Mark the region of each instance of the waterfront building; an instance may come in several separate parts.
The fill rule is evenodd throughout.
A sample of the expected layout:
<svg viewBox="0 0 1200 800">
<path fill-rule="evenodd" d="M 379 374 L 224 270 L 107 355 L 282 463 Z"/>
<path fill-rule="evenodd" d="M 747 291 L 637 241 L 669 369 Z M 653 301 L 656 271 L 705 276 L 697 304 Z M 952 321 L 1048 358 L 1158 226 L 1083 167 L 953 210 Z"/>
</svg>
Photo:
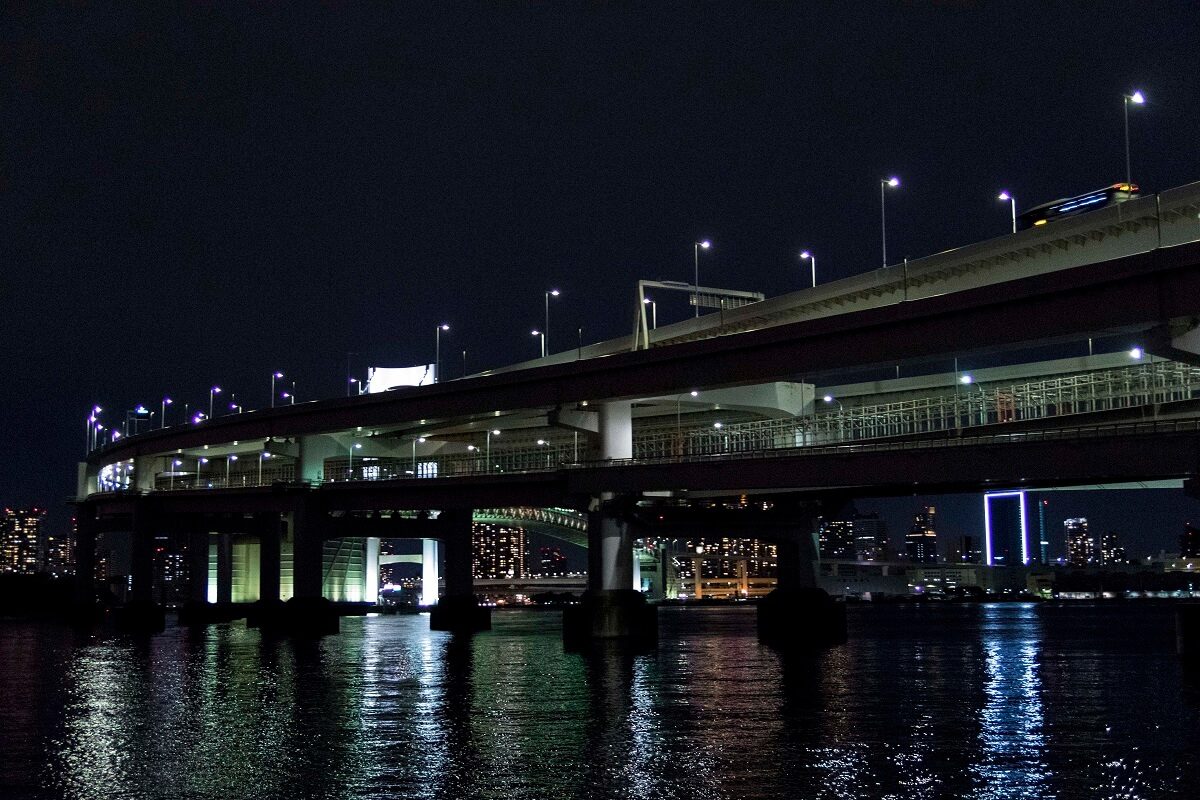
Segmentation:
<svg viewBox="0 0 1200 800">
<path fill-rule="evenodd" d="M 934 563 L 938 561 L 936 526 L 935 525 L 936 508 L 932 506 L 925 506 L 921 511 L 914 515 L 914 521 L 906 537 L 906 550 L 909 560 L 916 563 Z"/>
<path fill-rule="evenodd" d="M 24 574 L 33 574 L 41 571 L 44 559 L 44 551 L 42 539 L 45 509 L 35 508 L 19 509 L 6 508 L 0 516 L 0 572 Z"/>
<path fill-rule="evenodd" d="M 474 523 L 473 528 L 473 574 L 476 579 L 491 579 L 526 578 L 525 557 L 526 545 L 524 528 L 491 523 Z"/>
<path fill-rule="evenodd" d="M 954 538 L 950 556 L 947 560 L 952 562 L 977 564 L 983 562 L 984 558 L 980 537 L 969 535 L 961 535 Z"/>
<path fill-rule="evenodd" d="M 819 528 L 819 555 L 822 560 L 839 559 L 854 560 L 856 556 L 856 545 L 853 519 L 840 519 L 830 520 L 822 519 Z"/>
<path fill-rule="evenodd" d="M 1117 532 L 1108 531 L 1100 536 L 1100 543 L 1099 560 L 1102 565 L 1110 566 L 1115 565 L 1122 565 L 1127 563 L 1125 549 L 1119 545 L 1119 541 Z"/>
<path fill-rule="evenodd" d="M 1076 566 L 1086 566 L 1094 563 L 1094 543 L 1088 528 L 1088 522 L 1086 518 L 1070 518 L 1063 521 L 1067 558 L 1067 563 Z"/>
</svg>

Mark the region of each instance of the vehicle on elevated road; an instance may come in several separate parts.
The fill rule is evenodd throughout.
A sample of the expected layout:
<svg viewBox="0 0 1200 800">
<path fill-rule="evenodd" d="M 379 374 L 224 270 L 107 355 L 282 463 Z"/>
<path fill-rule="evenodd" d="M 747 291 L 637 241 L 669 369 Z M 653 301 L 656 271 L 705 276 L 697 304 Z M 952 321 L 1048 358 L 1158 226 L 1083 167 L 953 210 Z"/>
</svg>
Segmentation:
<svg viewBox="0 0 1200 800">
<path fill-rule="evenodd" d="M 1130 183 L 1118 183 L 1105 188 L 1069 198 L 1062 198 L 1034 207 L 1017 216 L 1016 224 L 1018 231 L 1047 224 L 1061 218 L 1073 216 L 1136 198 L 1140 193 L 1138 186 Z"/>
</svg>

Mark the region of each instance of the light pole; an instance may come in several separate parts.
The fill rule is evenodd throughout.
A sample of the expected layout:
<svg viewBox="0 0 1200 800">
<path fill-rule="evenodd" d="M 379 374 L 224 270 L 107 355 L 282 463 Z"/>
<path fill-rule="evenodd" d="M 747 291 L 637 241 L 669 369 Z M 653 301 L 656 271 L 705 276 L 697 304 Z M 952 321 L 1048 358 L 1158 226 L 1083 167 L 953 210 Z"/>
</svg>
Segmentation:
<svg viewBox="0 0 1200 800">
<path fill-rule="evenodd" d="M 545 310 L 543 336 L 543 358 L 548 351 L 548 334 L 550 326 L 549 323 L 549 300 L 551 296 L 556 297 L 560 296 L 560 290 L 556 289 L 552 289 L 544 293 L 544 300 Z"/>
<path fill-rule="evenodd" d="M 360 379 L 351 377 L 348 382 L 349 385 L 356 385 L 357 383 L 355 394 L 360 396 L 362 393 L 362 385 Z"/>
<path fill-rule="evenodd" d="M 536 329 L 530 332 L 532 336 L 540 338 L 540 347 L 541 357 L 545 359 L 546 353 L 545 333 Z"/>
<path fill-rule="evenodd" d="M 997 200 L 1004 201 L 1008 201 L 1010 205 L 1012 224 L 1012 232 L 1016 233 L 1017 229 L 1016 220 L 1016 211 L 1015 198 L 1009 191 L 1002 191 L 998 196 Z"/>
<path fill-rule="evenodd" d="M 290 405 L 294 405 L 294 400 L 295 398 L 293 393 L 285 392 L 280 396 L 284 399 L 288 399 Z"/>
<path fill-rule="evenodd" d="M 649 298 L 643 298 L 643 303 L 651 307 L 651 328 L 656 329 L 657 325 L 656 302 Z"/>
<path fill-rule="evenodd" d="M 681 411 L 681 399 L 684 393 L 680 393 L 677 397 L 677 445 L 681 451 L 677 454 L 682 455 Z M 699 393 L 698 390 L 692 390 L 688 393 L 692 397 L 697 397 Z"/>
<path fill-rule="evenodd" d="M 168 397 L 163 397 L 161 405 L 160 428 L 166 428 L 166 419 L 165 412 L 166 406 L 173 404 L 173 400 Z"/>
<path fill-rule="evenodd" d="M 815 256 L 810 250 L 804 250 L 799 255 L 800 260 L 810 260 L 811 270 L 811 284 L 814 289 L 816 285 L 816 261 Z"/>
<path fill-rule="evenodd" d="M 886 243 L 886 225 L 885 192 L 886 188 L 890 187 L 894 188 L 899 186 L 900 182 L 898 177 L 893 176 L 889 178 L 880 180 L 881 212 L 882 257 L 882 263 L 883 267 L 887 268 Z"/>
<path fill-rule="evenodd" d="M 712 246 L 710 240 L 705 239 L 694 243 L 694 287 L 696 292 L 695 297 L 695 317 L 699 317 L 699 289 L 698 266 L 698 254 L 700 249 L 708 250 Z"/>
<path fill-rule="evenodd" d="M 492 468 L 490 457 L 490 441 L 493 435 L 498 436 L 502 433 L 499 429 L 489 429 L 487 432 L 485 457 L 486 459 L 485 471 L 489 473 L 491 472 Z"/>
<path fill-rule="evenodd" d="M 201 468 L 203 464 L 207 464 L 210 460 L 206 457 L 201 457 L 197 459 L 196 483 L 195 488 L 200 488 L 201 484 Z"/>
<path fill-rule="evenodd" d="M 1145 103 L 1145 97 L 1141 91 L 1134 91 L 1131 95 L 1123 95 L 1125 147 L 1126 173 L 1126 184 L 1132 183 L 1131 176 L 1130 142 L 1129 127 L 1129 104 L 1141 105 Z"/>
<path fill-rule="evenodd" d="M 450 331 L 450 325 L 443 323 L 436 327 L 435 332 L 435 371 L 434 378 L 435 382 L 440 382 L 441 375 L 440 372 L 440 338 L 442 331 Z"/>
<path fill-rule="evenodd" d="M 361 443 L 354 442 L 349 449 L 349 467 L 347 480 L 349 481 L 353 480 L 353 460 L 354 450 L 363 448 L 362 447 Z"/>
<path fill-rule="evenodd" d="M 170 475 L 170 480 L 169 487 L 172 491 L 174 487 L 174 480 L 177 469 L 184 463 L 180 460 L 173 460 L 172 465 L 172 469 Z"/>
<path fill-rule="evenodd" d="M 823 401 L 828 404 L 836 403 L 839 407 L 839 411 L 844 411 L 844 407 L 840 400 L 830 395 L 823 395 Z"/>
<path fill-rule="evenodd" d="M 211 420 L 214 411 L 213 407 L 215 394 L 218 394 L 222 391 L 220 387 L 215 385 L 210 388 L 210 395 L 209 412 L 208 416 Z"/>
<path fill-rule="evenodd" d="M 229 488 L 230 484 L 230 468 L 231 462 L 238 460 L 238 455 L 232 454 L 227 456 L 226 461 L 226 473 L 225 488 Z"/>
<path fill-rule="evenodd" d="M 263 451 L 260 455 L 258 462 L 258 478 L 257 485 L 261 486 L 263 483 L 263 462 L 271 457 L 271 453 Z"/>
<path fill-rule="evenodd" d="M 270 407 L 275 408 L 277 394 L 276 393 L 276 380 L 285 377 L 282 372 L 277 371 L 272 373 L 271 380 L 271 398 Z"/>
<path fill-rule="evenodd" d="M 417 443 L 423 443 L 426 441 L 425 437 L 418 437 L 412 440 L 412 473 L 414 478 L 418 477 L 416 454 L 416 447 Z"/>
</svg>

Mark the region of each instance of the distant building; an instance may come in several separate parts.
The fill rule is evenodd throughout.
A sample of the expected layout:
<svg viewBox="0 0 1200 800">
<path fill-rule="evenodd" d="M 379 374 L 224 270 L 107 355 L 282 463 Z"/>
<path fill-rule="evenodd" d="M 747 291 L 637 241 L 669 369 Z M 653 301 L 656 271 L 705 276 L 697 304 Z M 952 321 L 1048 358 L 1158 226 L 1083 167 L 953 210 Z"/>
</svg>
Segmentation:
<svg viewBox="0 0 1200 800">
<path fill-rule="evenodd" d="M 854 536 L 856 556 L 857 560 L 873 562 L 884 561 L 889 558 L 889 552 L 886 523 L 877 513 L 872 512 L 863 514 L 856 514 L 853 519 Z"/>
<path fill-rule="evenodd" d="M 852 519 L 828 520 L 823 519 L 820 525 L 818 538 L 820 559 L 825 560 L 856 560 L 856 545 L 854 531 L 854 523 Z"/>
<path fill-rule="evenodd" d="M 538 551 L 539 555 L 538 574 L 545 576 L 561 575 L 567 573 L 567 558 L 559 547 L 551 546 L 541 546 Z"/>
<path fill-rule="evenodd" d="M 1049 543 L 1046 526 L 1046 514 L 1049 500 L 1041 499 L 1036 504 L 1038 517 L 1037 522 L 1039 545 L 1037 549 L 1038 557 L 1037 563 L 1045 565 L 1051 563 L 1049 552 Z"/>
<path fill-rule="evenodd" d="M 74 534 L 76 526 L 76 520 L 72 517 L 70 534 L 47 534 L 44 538 L 44 571 L 56 577 L 74 574 L 75 567 L 74 550 Z"/>
<path fill-rule="evenodd" d="M 1109 531 L 1101 535 L 1100 540 L 1100 555 L 1099 560 L 1101 564 L 1109 566 L 1126 564 L 1127 560 L 1124 548 L 1119 545 L 1118 533 Z"/>
<path fill-rule="evenodd" d="M 157 535 L 154 544 L 152 581 L 154 596 L 163 604 L 174 604 L 186 600 L 189 582 L 186 559 L 186 545 L 180 546 L 171 535 Z"/>
<path fill-rule="evenodd" d="M 935 521 L 936 509 L 932 506 L 926 506 L 914 516 L 913 524 L 905 538 L 907 555 L 909 560 L 916 563 L 936 563 L 938 559 L 936 530 Z"/>
<path fill-rule="evenodd" d="M 1190 523 L 1185 523 L 1185 528 L 1184 532 L 1180 537 L 1180 556 L 1183 558 L 1195 558 L 1200 557 L 1200 528 Z"/>
<path fill-rule="evenodd" d="M 32 574 L 42 571 L 44 552 L 42 539 L 45 510 L 36 507 L 28 509 L 16 509 L 6 508 L 0 516 L 0 572 L 27 574 Z"/>
<path fill-rule="evenodd" d="M 1067 562 L 1074 566 L 1086 566 L 1095 563 L 1094 548 L 1094 543 L 1088 528 L 1088 522 L 1086 518 L 1070 518 L 1063 521 L 1067 558 Z"/>
<path fill-rule="evenodd" d="M 980 564 L 985 560 L 980 537 L 969 535 L 962 535 L 954 538 L 950 556 L 946 561 L 958 563 Z"/>
<path fill-rule="evenodd" d="M 476 579 L 491 579 L 522 578 L 526 577 L 525 559 L 525 528 L 489 523 L 475 523 L 473 527 L 473 574 Z"/>
</svg>

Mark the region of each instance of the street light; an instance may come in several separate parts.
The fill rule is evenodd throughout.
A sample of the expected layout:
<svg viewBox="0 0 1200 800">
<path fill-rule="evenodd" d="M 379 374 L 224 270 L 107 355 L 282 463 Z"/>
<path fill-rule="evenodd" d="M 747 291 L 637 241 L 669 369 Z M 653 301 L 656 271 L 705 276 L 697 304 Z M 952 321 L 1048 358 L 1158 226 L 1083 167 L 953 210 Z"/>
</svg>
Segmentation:
<svg viewBox="0 0 1200 800">
<path fill-rule="evenodd" d="M 166 428 L 166 421 L 165 410 L 167 405 L 173 404 L 173 400 L 168 397 L 163 397 L 161 405 L 160 428 Z"/>
<path fill-rule="evenodd" d="M 183 463 L 182 461 L 177 459 L 172 461 L 172 469 L 170 473 L 169 481 L 169 487 L 172 491 L 174 487 L 174 480 L 176 471 Z"/>
<path fill-rule="evenodd" d="M 196 481 L 195 488 L 200 488 L 201 484 L 201 468 L 203 464 L 207 464 L 210 460 L 206 457 L 201 457 L 197 459 Z"/>
<path fill-rule="evenodd" d="M 811 279 L 812 287 L 815 288 L 816 284 L 816 262 L 815 255 L 808 250 L 804 250 L 799 255 L 800 260 L 809 260 L 811 263 Z"/>
<path fill-rule="evenodd" d="M 213 418 L 213 407 L 214 395 L 219 393 L 222 391 L 220 387 L 215 385 L 210 388 L 210 398 L 208 418 Z"/>
<path fill-rule="evenodd" d="M 348 481 L 353 480 L 353 458 L 354 450 L 363 448 L 362 447 L 361 443 L 355 442 L 349 449 L 349 462 Z"/>
<path fill-rule="evenodd" d="M 263 483 L 263 461 L 270 458 L 272 453 L 265 451 L 260 454 L 258 461 L 258 478 L 257 485 L 261 486 Z"/>
<path fill-rule="evenodd" d="M 706 239 L 695 243 L 694 250 L 694 286 L 696 291 L 695 298 L 695 317 L 699 317 L 699 289 L 698 266 L 698 254 L 700 249 L 708 250 L 712 246 L 711 241 Z"/>
<path fill-rule="evenodd" d="M 450 326 L 446 323 L 442 323 L 435 328 L 435 371 L 434 378 L 435 382 L 440 382 L 440 336 L 443 331 L 450 331 Z"/>
<path fill-rule="evenodd" d="M 238 460 L 238 455 L 232 454 L 227 456 L 226 461 L 226 473 L 225 488 L 229 488 L 230 484 L 230 468 L 231 462 Z"/>
<path fill-rule="evenodd" d="M 531 331 L 531 335 L 535 337 L 540 337 L 541 356 L 543 359 L 546 355 L 546 351 L 545 336 L 543 332 L 535 329 Z"/>
<path fill-rule="evenodd" d="M 560 296 L 561 292 L 557 289 L 553 289 L 544 293 L 545 314 L 544 319 L 544 331 L 543 340 L 548 349 L 548 334 L 550 326 L 549 323 L 549 300 L 551 296 L 556 297 Z M 544 358 L 547 352 L 543 352 Z"/>
<path fill-rule="evenodd" d="M 274 409 L 276 401 L 276 380 L 285 377 L 282 372 L 277 371 L 272 373 L 271 380 L 271 400 L 270 407 Z"/>
<path fill-rule="evenodd" d="M 490 440 L 494 434 L 494 436 L 499 436 L 502 432 L 498 429 L 491 429 L 487 431 L 485 458 L 487 459 L 486 464 L 486 469 L 485 471 L 490 473 L 492 469 L 490 458 Z"/>
<path fill-rule="evenodd" d="M 1131 178 L 1130 143 L 1129 126 L 1129 106 L 1131 103 L 1135 105 L 1141 105 L 1145 103 L 1145 97 L 1141 91 L 1134 91 L 1131 95 L 1123 95 L 1125 147 L 1126 173 L 1126 184 L 1132 183 Z"/>
<path fill-rule="evenodd" d="M 362 393 L 362 387 L 360 379 L 354 377 L 350 377 L 348 381 L 348 386 L 357 384 L 355 394 L 360 396 Z"/>
<path fill-rule="evenodd" d="M 656 302 L 649 298 L 643 298 L 643 304 L 651 306 L 651 328 L 656 329 L 657 325 Z"/>
<path fill-rule="evenodd" d="M 416 454 L 416 447 L 417 443 L 426 443 L 426 437 L 418 437 L 412 440 L 412 473 L 414 478 L 418 477 Z"/>
<path fill-rule="evenodd" d="M 1011 209 L 1012 227 L 1012 232 L 1017 233 L 1016 216 L 1016 211 L 1015 198 L 1009 191 L 1002 191 L 998 196 L 997 200 L 1004 201 L 1008 201 Z"/>
<path fill-rule="evenodd" d="M 894 188 L 900 186 L 900 181 L 898 177 L 892 176 L 892 177 L 880 180 L 881 206 L 882 255 L 883 267 L 887 268 L 886 243 L 886 223 L 885 200 L 885 192 L 886 188 L 890 187 Z"/>
<path fill-rule="evenodd" d="M 844 407 L 840 400 L 828 394 L 823 396 L 823 401 L 828 404 L 836 403 L 838 406 L 840 411 L 844 411 Z"/>
<path fill-rule="evenodd" d="M 1134 346 L 1129 352 L 1130 357 L 1135 360 L 1139 360 L 1143 357 L 1144 353 L 1143 348 Z"/>
</svg>

